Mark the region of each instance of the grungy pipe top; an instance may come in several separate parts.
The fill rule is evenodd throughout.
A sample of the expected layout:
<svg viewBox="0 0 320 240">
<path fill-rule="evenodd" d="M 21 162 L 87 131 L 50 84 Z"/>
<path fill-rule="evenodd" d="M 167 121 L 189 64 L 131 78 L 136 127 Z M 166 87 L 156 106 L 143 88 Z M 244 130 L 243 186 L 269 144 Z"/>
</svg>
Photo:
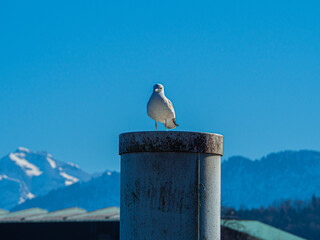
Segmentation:
<svg viewBox="0 0 320 240">
<path fill-rule="evenodd" d="M 212 133 L 194 132 L 172 131 L 145 131 L 143 132 L 132 132 L 120 134 L 119 141 L 119 154 L 143 152 L 178 152 L 197 153 L 201 153 L 214 154 L 222 156 L 223 154 L 223 136 L 219 134 Z"/>
</svg>

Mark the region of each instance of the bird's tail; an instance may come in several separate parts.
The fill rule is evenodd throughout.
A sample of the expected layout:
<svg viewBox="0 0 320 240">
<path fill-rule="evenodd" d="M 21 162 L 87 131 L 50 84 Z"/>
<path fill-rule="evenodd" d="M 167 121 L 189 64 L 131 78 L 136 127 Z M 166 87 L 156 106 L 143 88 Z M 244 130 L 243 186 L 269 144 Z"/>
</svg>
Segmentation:
<svg viewBox="0 0 320 240">
<path fill-rule="evenodd" d="M 178 126 L 180 126 L 176 123 L 175 118 L 174 118 L 172 119 L 167 122 L 167 126 L 165 126 L 169 129 L 173 129 L 177 127 Z"/>
</svg>

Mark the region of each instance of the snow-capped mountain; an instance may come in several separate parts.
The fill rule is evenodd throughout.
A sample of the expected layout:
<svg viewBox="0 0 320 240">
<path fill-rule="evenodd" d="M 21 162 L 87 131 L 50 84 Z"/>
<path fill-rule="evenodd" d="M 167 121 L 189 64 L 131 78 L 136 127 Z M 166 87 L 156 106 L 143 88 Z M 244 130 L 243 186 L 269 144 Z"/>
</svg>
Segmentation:
<svg viewBox="0 0 320 240">
<path fill-rule="evenodd" d="M 65 163 L 54 159 L 52 155 L 45 152 L 33 152 L 26 148 L 20 147 L 15 151 L 0 159 L 0 208 L 8 209 L 29 199 L 46 194 L 51 190 L 71 185 L 79 181 L 87 181 L 91 179 L 90 175 L 82 170 L 77 166 L 71 163 Z"/>
<path fill-rule="evenodd" d="M 83 208 L 89 211 L 93 211 L 94 210 L 112 206 L 120 206 L 120 173 L 107 171 L 102 175 L 91 180 L 87 182 L 80 182 L 67 187 L 61 188 L 50 192 L 46 195 L 29 200 L 11 209 L 13 211 L 25 209 L 34 207 L 34 206 L 46 209 L 49 211 L 53 211 L 66 208 L 73 207 L 78 207 Z"/>
<path fill-rule="evenodd" d="M 312 151 L 285 151 L 271 154 L 261 159 L 253 161 L 247 158 L 241 157 L 232 157 L 222 162 L 222 205 L 238 208 L 243 207 L 250 208 L 254 207 L 267 206 L 283 199 L 300 199 L 302 200 L 309 199 L 313 194 L 320 195 L 320 152 Z M 34 207 L 39 207 L 47 209 L 51 211 L 69 207 L 80 207 L 89 210 L 93 210 L 110 206 L 119 206 L 120 198 L 120 173 L 114 172 L 106 172 L 101 177 L 97 173 L 97 177 L 87 182 L 81 182 L 55 190 L 44 196 L 28 200 L 12 209 L 13 210 L 19 210 Z M 29 190 L 29 185 L 24 185 L 16 181 L 17 176 L 8 176 L 2 177 L 0 181 L 0 189 L 4 186 L 11 189 L 10 194 L 16 198 L 22 196 L 26 199 L 32 198 L 31 193 L 36 195 L 36 191 Z M 34 173 L 45 172 L 45 168 L 33 161 L 29 162 L 33 164 L 40 170 L 30 170 L 27 174 L 33 173 L 31 179 L 35 179 L 42 176 L 35 176 Z M 80 179 L 80 177 L 65 170 L 68 167 L 62 167 L 63 171 L 76 178 Z M 65 182 L 71 179 L 63 178 L 61 185 L 69 185 Z M 57 176 L 62 177 L 57 169 Z M 1 202 L 3 198 L 0 199 L 0 204 L 5 204 Z M 55 161 L 57 165 L 62 164 Z M 19 191 L 20 195 L 15 194 Z"/>
</svg>

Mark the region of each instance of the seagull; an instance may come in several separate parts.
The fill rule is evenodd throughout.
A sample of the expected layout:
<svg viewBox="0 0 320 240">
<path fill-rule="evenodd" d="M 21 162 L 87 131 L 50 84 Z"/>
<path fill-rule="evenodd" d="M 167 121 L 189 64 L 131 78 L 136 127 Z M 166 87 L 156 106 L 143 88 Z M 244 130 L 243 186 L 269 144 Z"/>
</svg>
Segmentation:
<svg viewBox="0 0 320 240">
<path fill-rule="evenodd" d="M 147 105 L 147 112 L 149 117 L 155 120 L 155 124 L 156 130 L 157 132 L 157 122 L 160 122 L 164 124 L 167 132 L 167 129 L 173 129 L 178 126 L 180 126 L 176 123 L 175 118 L 175 112 L 173 106 L 171 102 L 164 94 L 164 89 L 163 85 L 159 84 L 155 84 L 153 87 L 153 92 L 151 96 Z"/>
</svg>

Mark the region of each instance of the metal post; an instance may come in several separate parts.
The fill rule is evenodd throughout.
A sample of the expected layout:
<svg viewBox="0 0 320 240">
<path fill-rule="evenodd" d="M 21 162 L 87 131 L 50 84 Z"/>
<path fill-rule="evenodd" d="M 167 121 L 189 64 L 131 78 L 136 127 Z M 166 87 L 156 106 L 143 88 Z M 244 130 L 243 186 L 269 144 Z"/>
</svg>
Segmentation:
<svg viewBox="0 0 320 240">
<path fill-rule="evenodd" d="M 121 157 L 121 203 L 120 226 L 120 240 L 166 240 L 171 239 L 178 240 L 182 239 L 187 240 L 203 239 L 208 240 L 220 240 L 220 213 L 221 179 L 220 175 L 221 167 L 221 159 L 223 147 L 223 136 L 218 134 L 193 132 L 158 132 L 139 132 L 125 133 L 120 135 L 119 153 Z"/>
</svg>

